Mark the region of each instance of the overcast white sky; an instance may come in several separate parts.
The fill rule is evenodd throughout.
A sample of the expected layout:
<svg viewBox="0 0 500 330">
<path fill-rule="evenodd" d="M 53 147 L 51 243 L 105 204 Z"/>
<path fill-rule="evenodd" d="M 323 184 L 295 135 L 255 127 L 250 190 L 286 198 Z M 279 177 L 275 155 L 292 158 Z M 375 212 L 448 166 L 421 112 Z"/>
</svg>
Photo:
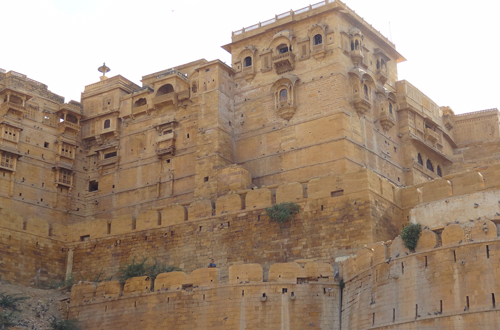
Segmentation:
<svg viewBox="0 0 500 330">
<path fill-rule="evenodd" d="M 136 0 L 1 0 L 3 30 L 0 55 L 0 68 L 17 71 L 48 85 L 51 91 L 65 97 L 67 102 L 72 99 L 79 100 L 85 85 L 99 81 L 98 68 L 104 61 L 111 69 L 109 76 L 120 74 L 140 85 L 141 76 L 203 58 L 211 60 L 218 58 L 230 64 L 230 55 L 219 47 L 231 41 L 231 32 L 266 20 L 291 9 L 299 9 L 311 4 L 308 0 L 277 1 L 273 0 L 234 1 L 218 0 L 208 1 Z M 399 52 L 408 59 L 399 65 L 399 79 L 406 79 L 441 106 L 450 106 L 457 113 L 500 107 L 500 67 L 498 63 L 500 51 L 499 2 L 490 0 L 477 0 L 473 2 L 461 0 L 345 0 L 347 5 L 394 42 Z"/>
</svg>

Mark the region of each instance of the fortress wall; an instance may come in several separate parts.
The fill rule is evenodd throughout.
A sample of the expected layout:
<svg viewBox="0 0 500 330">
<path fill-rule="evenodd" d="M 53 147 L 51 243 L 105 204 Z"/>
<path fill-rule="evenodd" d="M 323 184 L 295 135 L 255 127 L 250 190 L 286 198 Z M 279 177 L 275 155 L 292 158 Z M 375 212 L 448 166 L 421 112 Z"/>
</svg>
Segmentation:
<svg viewBox="0 0 500 330">
<path fill-rule="evenodd" d="M 26 285 L 42 286 L 54 281 L 60 281 L 64 279 L 66 268 L 67 251 L 64 247 L 64 242 L 60 239 L 64 234 L 63 229 L 56 225 L 51 229 L 46 221 L 40 218 L 35 217 L 25 220 L 20 216 L 5 209 L 0 209 L 0 276 L 1 280 L 14 282 Z"/>
<path fill-rule="evenodd" d="M 401 189 L 400 193 L 401 197 L 401 205 L 406 210 L 419 207 L 428 203 L 445 200 L 450 200 L 452 197 L 472 195 L 477 192 L 490 191 L 496 189 L 500 189 L 500 164 L 481 167 L 483 168 L 452 174 L 440 179 L 433 180 L 425 183 Z M 438 219 L 438 217 L 433 218 Z"/>
<path fill-rule="evenodd" d="M 229 271 L 234 278 L 241 277 L 247 280 L 222 284 L 218 283 L 218 269 L 198 269 L 189 274 L 179 272 L 160 274 L 155 281 L 154 292 L 148 291 L 146 278 L 133 278 L 127 281 L 121 290 L 119 282 L 105 282 L 97 285 L 90 283 L 81 283 L 73 287 L 69 317 L 79 319 L 82 328 L 87 329 L 157 329 L 161 327 L 172 329 L 269 329 L 274 328 L 299 329 L 312 328 L 339 330 L 339 289 L 333 278 L 333 268 L 327 264 L 307 263 L 303 266 L 287 264 L 274 264 L 277 273 L 288 273 L 287 280 L 263 282 L 263 274 L 261 265 L 251 264 L 231 267 Z M 251 277 L 244 277 L 250 273 Z"/>
<path fill-rule="evenodd" d="M 365 169 L 357 174 L 324 176 L 319 180 L 311 180 L 307 186 L 309 198 L 300 195 L 303 186 L 298 183 L 287 183 L 275 189 L 263 188 L 219 197 L 215 204 L 206 199 L 198 199 L 188 206 L 170 205 L 158 211 L 152 210 L 137 217 L 125 216 L 106 221 L 102 220 L 79 224 L 70 227 L 69 237 L 72 242 L 68 246 L 74 250 L 73 273 L 89 278 L 103 271 L 106 277 L 115 275 L 121 265 L 147 257 L 174 265 L 188 271 L 207 266 L 212 257 L 220 268 L 225 269 L 232 265 L 251 262 L 259 263 L 267 270 L 271 262 L 304 259 L 331 262 L 337 257 L 350 254 L 364 245 L 383 239 L 389 239 L 398 234 L 402 228 L 401 211 L 393 202 L 392 188 L 385 184 L 385 189 L 392 193 L 381 195 L 380 180 L 370 180 Z M 298 202 L 300 209 L 293 222 L 279 224 L 269 221 L 264 208 L 272 206 L 273 190 L 276 194 L 276 200 Z M 220 275 L 225 279 L 229 275 L 224 269 Z"/>
<path fill-rule="evenodd" d="M 410 253 L 404 246 L 400 237 L 388 243 L 388 254 L 384 255 L 383 243 L 360 250 L 355 258 L 349 259 L 341 266 L 346 284 L 343 295 L 342 327 L 349 329 L 396 329 L 400 330 L 421 329 L 496 329 L 500 321 L 497 299 L 500 294 L 500 273 L 497 265 L 500 260 L 500 241 L 497 236 L 496 226 L 491 221 L 476 221 L 446 226 L 440 237 L 429 230 L 423 230 L 415 253 Z"/>
</svg>

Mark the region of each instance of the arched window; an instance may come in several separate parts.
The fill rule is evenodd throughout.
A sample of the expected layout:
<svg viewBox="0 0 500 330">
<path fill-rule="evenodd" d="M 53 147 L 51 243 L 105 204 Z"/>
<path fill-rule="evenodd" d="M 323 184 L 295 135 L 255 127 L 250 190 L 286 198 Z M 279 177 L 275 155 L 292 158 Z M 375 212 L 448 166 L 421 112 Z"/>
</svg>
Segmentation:
<svg viewBox="0 0 500 330">
<path fill-rule="evenodd" d="M 288 100 L 288 94 L 287 96 L 288 92 L 287 89 L 282 89 L 281 91 L 280 89 L 279 96 L 279 102 L 284 102 Z"/>
<path fill-rule="evenodd" d="M 421 165 L 423 165 L 423 160 L 420 153 L 418 153 L 418 163 Z"/>
<path fill-rule="evenodd" d="M 110 119 L 106 119 L 104 122 L 104 129 L 110 128 Z"/>
<path fill-rule="evenodd" d="M 285 44 L 283 44 L 277 47 L 279 55 L 280 54 L 287 53 L 289 50 L 288 46 Z M 291 51 L 291 48 L 290 49 Z"/>
<path fill-rule="evenodd" d="M 134 108 L 137 107 L 139 107 L 147 104 L 147 102 L 145 98 L 141 98 L 134 103 Z"/>
<path fill-rule="evenodd" d="M 389 113 L 392 114 L 393 114 L 393 107 L 391 102 L 389 102 Z"/>
<path fill-rule="evenodd" d="M 248 67 L 252 66 L 252 59 L 249 55 L 248 57 L 245 57 L 244 60 L 243 67 Z"/>
<path fill-rule="evenodd" d="M 426 168 L 431 171 L 434 172 L 434 169 L 432 164 L 430 160 L 428 159 L 426 163 Z"/>
<path fill-rule="evenodd" d="M 368 88 L 366 84 L 364 84 L 364 94 L 365 98 L 369 99 L 367 98 L 369 98 Z"/>
<path fill-rule="evenodd" d="M 358 50 L 359 48 L 359 44 L 358 40 L 355 40 L 355 49 Z"/>
<path fill-rule="evenodd" d="M 174 89 L 172 85 L 171 84 L 167 84 L 162 86 L 157 90 L 156 96 L 159 96 L 174 92 Z"/>
<path fill-rule="evenodd" d="M 317 45 L 322 44 L 322 35 L 320 34 L 316 34 L 314 37 L 314 45 Z"/>
<path fill-rule="evenodd" d="M 378 59 L 376 63 L 376 68 L 377 70 L 380 69 L 380 62 Z"/>
<path fill-rule="evenodd" d="M 351 51 L 355 51 L 353 50 L 355 49 L 354 42 L 351 41 Z"/>
<path fill-rule="evenodd" d="M 440 167 L 438 164 L 437 169 L 437 175 L 440 177 L 442 177 L 442 172 Z"/>
</svg>

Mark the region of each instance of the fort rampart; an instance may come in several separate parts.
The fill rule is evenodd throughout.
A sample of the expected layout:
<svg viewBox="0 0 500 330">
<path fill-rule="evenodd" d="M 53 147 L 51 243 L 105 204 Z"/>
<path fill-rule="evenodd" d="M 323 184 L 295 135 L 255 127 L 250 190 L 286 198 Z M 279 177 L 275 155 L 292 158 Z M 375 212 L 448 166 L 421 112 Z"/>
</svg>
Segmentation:
<svg viewBox="0 0 500 330">
<path fill-rule="evenodd" d="M 219 270 L 215 268 L 198 269 L 189 274 L 178 272 L 160 274 L 153 283 L 148 277 L 131 278 L 122 285 L 117 281 L 100 283 L 97 287 L 91 283 L 81 283 L 73 287 L 71 299 L 70 318 L 79 318 L 84 329 L 157 329 L 161 327 L 172 329 L 262 329 L 271 328 L 302 329 L 310 327 L 318 327 L 322 329 L 338 329 L 340 313 L 340 291 L 331 264 L 310 263 L 296 263 L 274 264 L 266 275 L 267 281 L 263 283 L 263 268 L 258 264 L 247 264 L 229 267 L 229 281 L 219 283 Z"/>
</svg>

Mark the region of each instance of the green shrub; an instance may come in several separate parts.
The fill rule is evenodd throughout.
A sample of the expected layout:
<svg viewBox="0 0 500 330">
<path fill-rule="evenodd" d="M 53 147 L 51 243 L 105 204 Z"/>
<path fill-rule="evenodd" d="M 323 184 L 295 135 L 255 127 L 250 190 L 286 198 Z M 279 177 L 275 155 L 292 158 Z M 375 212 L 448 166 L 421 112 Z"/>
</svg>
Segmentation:
<svg viewBox="0 0 500 330">
<path fill-rule="evenodd" d="M 0 307 L 3 309 L 8 309 L 17 310 L 17 303 L 19 302 L 27 299 L 27 297 L 21 297 L 17 295 L 12 295 L 1 293 L 0 294 Z"/>
<path fill-rule="evenodd" d="M 78 324 L 76 320 L 65 320 L 56 318 L 51 322 L 50 326 L 52 330 L 79 330 L 79 328 Z"/>
<path fill-rule="evenodd" d="M 17 323 L 17 318 L 14 314 L 14 312 L 2 311 L 0 311 L 0 329 L 8 329 L 11 327 L 16 325 Z"/>
<path fill-rule="evenodd" d="M 405 245 L 410 251 L 414 252 L 418 242 L 421 231 L 421 225 L 419 224 L 411 224 L 411 223 L 406 226 L 403 229 L 401 234 L 401 238 L 403 239 Z"/>
<path fill-rule="evenodd" d="M 281 224 L 282 223 L 287 222 L 293 219 L 294 215 L 298 213 L 300 208 L 298 204 L 291 202 L 284 202 L 282 203 L 273 205 L 272 207 L 266 209 L 266 213 L 270 220 Z"/>
<path fill-rule="evenodd" d="M 66 280 L 60 281 L 56 281 L 52 280 L 50 283 L 45 286 L 48 289 L 54 289 L 52 290 L 61 289 L 68 289 L 72 287 L 75 283 L 76 281 L 72 275 Z"/>
<path fill-rule="evenodd" d="M 175 271 L 183 271 L 179 268 L 174 266 L 168 266 L 164 263 L 160 263 L 155 259 L 152 265 L 147 264 L 148 258 L 145 258 L 137 264 L 133 258 L 132 263 L 124 265 L 123 267 L 119 269 L 119 274 L 120 281 L 124 282 L 130 278 L 144 276 L 148 276 L 154 280 L 160 273 L 165 273 Z"/>
</svg>

